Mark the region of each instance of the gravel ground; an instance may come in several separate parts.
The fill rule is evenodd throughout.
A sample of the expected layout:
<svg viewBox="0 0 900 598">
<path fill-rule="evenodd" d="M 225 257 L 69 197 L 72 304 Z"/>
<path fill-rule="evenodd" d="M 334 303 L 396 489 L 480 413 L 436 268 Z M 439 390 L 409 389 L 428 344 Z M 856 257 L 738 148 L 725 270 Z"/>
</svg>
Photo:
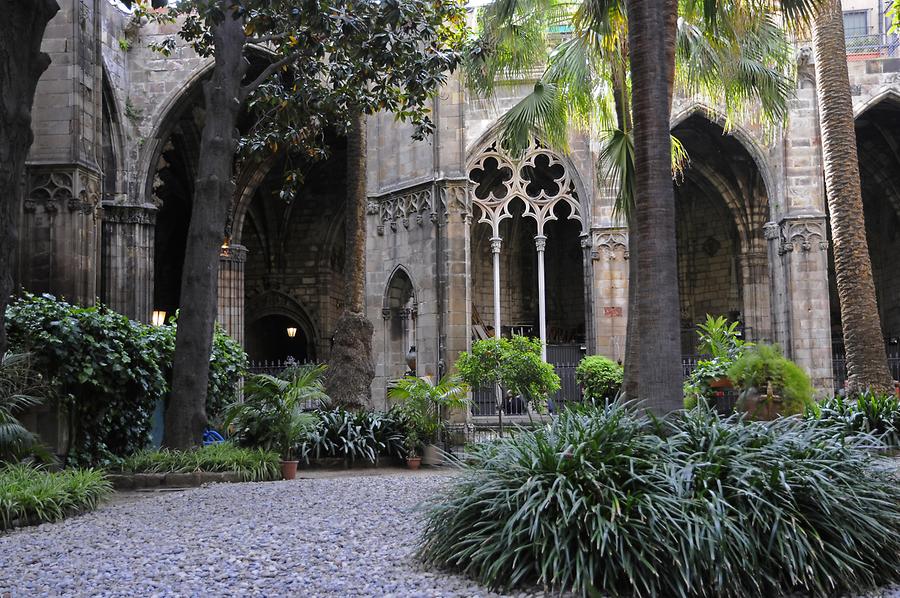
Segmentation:
<svg viewBox="0 0 900 598">
<path fill-rule="evenodd" d="M 483 597 L 496 596 L 462 577 L 423 570 L 411 557 L 419 527 L 416 506 L 448 481 L 448 472 L 396 472 L 390 474 L 338 476 L 319 474 L 313 479 L 257 484 L 221 484 L 178 492 L 121 495 L 98 511 L 61 522 L 23 529 L 0 537 L 0 598 L 46 596 L 309 596 Z M 898 590 L 872 595 L 900 598 Z"/>
</svg>

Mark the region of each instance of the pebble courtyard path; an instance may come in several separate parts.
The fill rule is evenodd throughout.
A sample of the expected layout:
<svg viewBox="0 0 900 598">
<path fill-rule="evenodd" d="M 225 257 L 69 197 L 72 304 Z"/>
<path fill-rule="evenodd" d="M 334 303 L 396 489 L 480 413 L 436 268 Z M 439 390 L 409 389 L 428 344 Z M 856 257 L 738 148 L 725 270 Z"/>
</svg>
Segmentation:
<svg viewBox="0 0 900 598">
<path fill-rule="evenodd" d="M 60 522 L 17 530 L 0 538 L 0 596 L 22 597 L 47 596 L 333 596 L 459 597 L 495 596 L 464 578 L 423 570 L 411 557 L 420 526 L 416 507 L 448 481 L 448 472 L 397 472 L 386 475 L 358 475 L 264 483 L 222 484 L 176 492 L 159 492 L 149 496 L 119 498 L 97 511 Z"/>
</svg>

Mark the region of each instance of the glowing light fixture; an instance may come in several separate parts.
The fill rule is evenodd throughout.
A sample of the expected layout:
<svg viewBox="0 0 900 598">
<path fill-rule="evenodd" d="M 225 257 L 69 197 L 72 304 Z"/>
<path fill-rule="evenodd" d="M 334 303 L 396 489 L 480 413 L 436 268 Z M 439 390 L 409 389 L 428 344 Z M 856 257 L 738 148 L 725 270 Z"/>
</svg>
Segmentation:
<svg viewBox="0 0 900 598">
<path fill-rule="evenodd" d="M 293 338 L 296 336 L 297 332 L 297 328 L 295 327 L 288 327 L 287 330 L 286 328 L 288 337 Z"/>
<path fill-rule="evenodd" d="M 152 313 L 152 325 L 157 327 L 165 324 L 167 312 L 166 311 L 160 310 L 154 310 Z"/>
</svg>

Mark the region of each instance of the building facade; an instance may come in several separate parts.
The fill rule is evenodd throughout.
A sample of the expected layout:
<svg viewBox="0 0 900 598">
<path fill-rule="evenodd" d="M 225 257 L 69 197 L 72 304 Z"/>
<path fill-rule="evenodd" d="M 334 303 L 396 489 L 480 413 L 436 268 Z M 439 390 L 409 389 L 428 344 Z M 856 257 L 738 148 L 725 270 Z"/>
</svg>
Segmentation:
<svg viewBox="0 0 900 598">
<path fill-rule="evenodd" d="M 442 375 L 473 340 L 500 332 L 543 336 L 550 361 L 566 367 L 583 351 L 623 359 L 627 316 L 628 231 L 613 215 L 614 190 L 596 174 L 599 144 L 588 135 L 573 130 L 567 156 L 534 141 L 525 156 L 513 161 L 496 144 L 497 119 L 525 93 L 527 85 L 507 85 L 491 101 L 472 96 L 455 77 L 432 103 L 436 134 L 424 143 L 411 140 L 411 129 L 386 114 L 369 119 L 366 311 L 375 326 L 377 376 L 372 388 L 374 404 L 384 405 L 387 382 L 405 373 L 413 362 L 418 375 Z M 60 0 L 62 9 L 48 28 L 43 45 L 54 61 L 39 85 L 34 114 L 35 141 L 30 155 L 21 220 L 18 281 L 25 289 L 50 292 L 84 304 L 99 300 L 135 319 L 149 321 L 154 310 L 172 314 L 179 306 L 181 270 L 203 119 L 202 84 L 212 65 L 183 46 L 167 58 L 150 51 L 148 43 L 175 33 L 174 27 L 139 27 L 114 0 Z M 720 112 L 691 98 L 676 98 L 671 127 L 691 158 L 676 186 L 679 279 L 684 353 L 693 353 L 694 328 L 709 312 L 740 320 L 750 340 L 778 342 L 825 393 L 833 387 L 834 355 L 840 352 L 840 318 L 833 281 L 812 54 L 802 43 L 797 49 L 798 85 L 785 126 L 774 128 L 737 122 L 726 131 Z M 345 141 L 333 135 L 331 157 L 307 168 L 302 190 L 288 201 L 280 196 L 284 157 L 239 161 L 229 226 L 223 234 L 219 288 L 219 320 L 256 361 L 327 360 L 332 331 L 343 306 Z M 900 53 L 876 6 L 848 7 L 848 32 L 865 12 L 866 28 L 847 42 L 868 237 L 885 340 L 895 351 L 900 333 L 900 133 Z M 267 58 L 261 49 L 251 60 L 251 71 L 262 70 Z"/>
</svg>

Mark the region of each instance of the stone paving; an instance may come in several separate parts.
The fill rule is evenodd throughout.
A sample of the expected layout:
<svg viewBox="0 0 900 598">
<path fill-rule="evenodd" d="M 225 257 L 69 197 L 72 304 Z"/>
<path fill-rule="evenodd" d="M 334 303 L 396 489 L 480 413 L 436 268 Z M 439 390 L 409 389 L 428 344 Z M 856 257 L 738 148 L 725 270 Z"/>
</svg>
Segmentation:
<svg viewBox="0 0 900 598">
<path fill-rule="evenodd" d="M 44 596 L 184 596 L 485 597 L 496 596 L 463 577 L 423 570 L 411 557 L 419 530 L 416 508 L 422 500 L 442 489 L 451 471 L 368 471 L 358 472 L 317 472 L 291 482 L 220 484 L 186 490 L 120 494 L 96 512 L 57 523 L 22 529 L 0 537 L 0 598 Z M 878 595 L 900 598 L 900 592 L 890 591 Z"/>
</svg>

